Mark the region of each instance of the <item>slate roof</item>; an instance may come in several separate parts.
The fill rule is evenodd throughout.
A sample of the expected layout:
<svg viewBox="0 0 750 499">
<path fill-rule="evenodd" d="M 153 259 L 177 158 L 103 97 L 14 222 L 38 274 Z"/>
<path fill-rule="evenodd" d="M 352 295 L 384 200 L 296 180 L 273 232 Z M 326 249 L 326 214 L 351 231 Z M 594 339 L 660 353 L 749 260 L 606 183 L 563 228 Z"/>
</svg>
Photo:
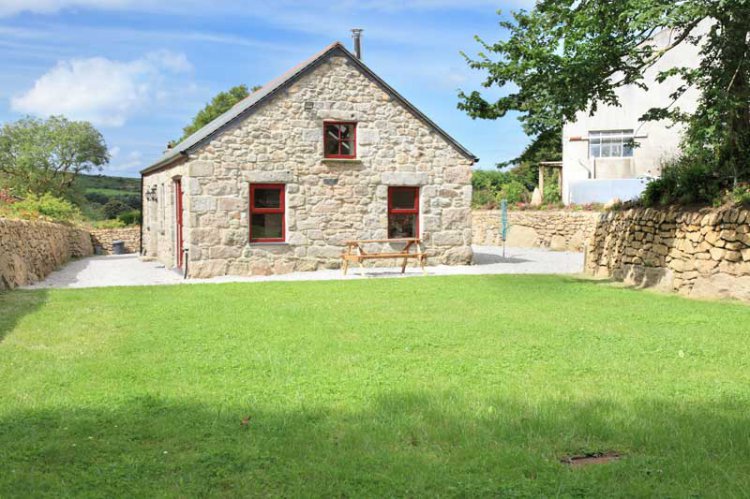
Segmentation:
<svg viewBox="0 0 750 499">
<path fill-rule="evenodd" d="M 462 155 L 476 162 L 479 159 L 466 149 L 385 82 L 339 42 L 335 42 L 267 84 L 236 104 L 227 111 L 170 149 L 157 161 L 140 172 L 143 175 L 159 169 L 188 154 L 219 133 L 228 126 L 250 114 L 262 104 L 312 70 L 332 55 L 342 55 L 346 57 L 366 75 L 398 101 L 418 118 L 456 148 Z"/>
</svg>

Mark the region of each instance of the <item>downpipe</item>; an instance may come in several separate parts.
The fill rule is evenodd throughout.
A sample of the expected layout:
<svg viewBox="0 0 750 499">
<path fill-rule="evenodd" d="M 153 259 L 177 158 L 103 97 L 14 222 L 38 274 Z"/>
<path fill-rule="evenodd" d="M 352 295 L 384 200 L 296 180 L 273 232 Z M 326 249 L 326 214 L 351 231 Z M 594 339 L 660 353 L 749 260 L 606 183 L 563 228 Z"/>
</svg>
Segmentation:
<svg viewBox="0 0 750 499">
<path fill-rule="evenodd" d="M 188 259 L 189 253 L 189 249 L 184 247 L 183 252 L 183 268 L 184 266 L 183 273 L 183 279 L 187 279 L 188 274 L 189 258 Z"/>
</svg>

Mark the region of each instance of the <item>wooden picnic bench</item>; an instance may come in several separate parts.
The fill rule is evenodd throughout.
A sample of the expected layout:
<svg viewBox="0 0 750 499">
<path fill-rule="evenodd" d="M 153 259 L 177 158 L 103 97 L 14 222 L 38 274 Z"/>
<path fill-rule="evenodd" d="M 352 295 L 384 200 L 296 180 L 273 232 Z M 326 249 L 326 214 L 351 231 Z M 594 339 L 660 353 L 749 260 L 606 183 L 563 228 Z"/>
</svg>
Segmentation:
<svg viewBox="0 0 750 499">
<path fill-rule="evenodd" d="M 346 248 L 342 255 L 342 268 L 345 276 L 348 272 L 349 262 L 357 262 L 363 270 L 364 268 L 363 261 L 370 259 L 402 259 L 401 274 L 405 273 L 406 266 L 409 259 L 416 259 L 422 270 L 426 275 L 425 265 L 427 256 L 423 251 L 421 238 L 399 238 L 397 239 L 369 240 L 354 240 L 345 242 Z M 368 244 L 405 244 L 402 249 L 391 252 L 385 252 L 369 253 L 365 250 L 364 246 Z"/>
</svg>

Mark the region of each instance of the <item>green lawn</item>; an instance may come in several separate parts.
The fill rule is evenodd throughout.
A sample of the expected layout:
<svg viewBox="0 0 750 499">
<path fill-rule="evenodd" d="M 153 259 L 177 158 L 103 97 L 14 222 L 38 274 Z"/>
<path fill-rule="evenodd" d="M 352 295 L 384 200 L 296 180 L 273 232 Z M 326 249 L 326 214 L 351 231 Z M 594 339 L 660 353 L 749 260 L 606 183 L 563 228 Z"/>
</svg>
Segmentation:
<svg viewBox="0 0 750 499">
<path fill-rule="evenodd" d="M 692 301 L 563 277 L 488 276 L 484 277 L 443 277 L 337 282 L 268 283 L 14 292 L 0 296 L 0 496 L 323 496 L 583 496 L 734 497 L 750 495 L 750 306 Z M 619 462 L 572 469 L 559 462 L 565 455 L 616 450 L 625 456 Z"/>
</svg>

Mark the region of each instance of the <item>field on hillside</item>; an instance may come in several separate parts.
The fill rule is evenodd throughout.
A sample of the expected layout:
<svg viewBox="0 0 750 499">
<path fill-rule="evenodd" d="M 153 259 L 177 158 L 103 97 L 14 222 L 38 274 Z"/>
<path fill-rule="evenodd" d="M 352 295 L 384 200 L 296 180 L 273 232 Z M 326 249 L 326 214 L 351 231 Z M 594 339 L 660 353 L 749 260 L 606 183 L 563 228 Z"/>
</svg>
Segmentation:
<svg viewBox="0 0 750 499">
<path fill-rule="evenodd" d="M 549 276 L 473 276 L 330 282 L 265 283 L 11 292 L 0 295 L 0 496 L 309 496 L 740 497 L 750 489 L 750 308 L 740 304 L 694 301 L 613 287 L 604 283 Z M 618 452 L 618 461 L 573 469 L 560 461 L 569 455 Z"/>
<path fill-rule="evenodd" d="M 120 214 L 130 210 L 141 210 L 140 179 L 136 178 L 106 176 L 102 175 L 80 175 L 76 178 L 75 185 L 79 197 L 78 205 L 86 218 L 93 221 L 115 218 L 112 214 Z M 106 209 L 108 203 L 113 203 L 111 207 Z"/>
</svg>

